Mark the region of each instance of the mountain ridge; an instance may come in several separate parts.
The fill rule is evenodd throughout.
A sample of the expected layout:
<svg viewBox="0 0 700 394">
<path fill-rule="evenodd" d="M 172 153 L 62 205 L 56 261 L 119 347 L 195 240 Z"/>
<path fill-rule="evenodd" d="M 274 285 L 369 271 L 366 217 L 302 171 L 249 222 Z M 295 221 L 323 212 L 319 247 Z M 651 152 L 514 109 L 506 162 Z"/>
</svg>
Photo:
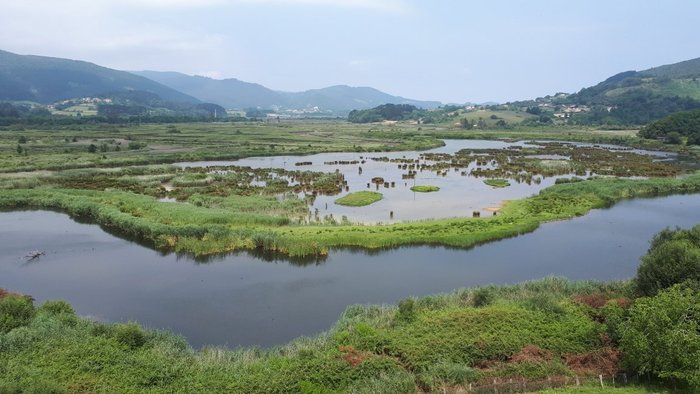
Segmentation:
<svg viewBox="0 0 700 394">
<path fill-rule="evenodd" d="M 133 71 L 136 75 L 140 75 L 161 83 L 172 88 L 189 94 L 203 101 L 210 101 L 232 108 L 255 108 L 270 109 L 274 108 L 299 109 L 318 107 L 321 111 L 346 112 L 355 109 L 368 109 L 384 103 L 409 104 L 427 108 L 434 108 L 443 104 L 437 101 L 415 100 L 389 94 L 372 87 L 356 87 L 340 84 L 317 89 L 311 89 L 299 92 L 290 92 L 274 90 L 256 83 L 246 82 L 235 78 L 217 79 L 200 76 L 194 76 L 172 71 L 146 71 Z"/>
<path fill-rule="evenodd" d="M 143 91 L 156 94 L 165 100 L 184 103 L 198 103 L 200 100 L 147 78 L 124 71 L 116 70 L 85 61 L 53 57 L 33 55 L 21 55 L 6 51 L 0 49 L 0 100 L 17 101 L 30 101 L 46 104 L 60 100 L 93 96 L 118 91 Z"/>
</svg>

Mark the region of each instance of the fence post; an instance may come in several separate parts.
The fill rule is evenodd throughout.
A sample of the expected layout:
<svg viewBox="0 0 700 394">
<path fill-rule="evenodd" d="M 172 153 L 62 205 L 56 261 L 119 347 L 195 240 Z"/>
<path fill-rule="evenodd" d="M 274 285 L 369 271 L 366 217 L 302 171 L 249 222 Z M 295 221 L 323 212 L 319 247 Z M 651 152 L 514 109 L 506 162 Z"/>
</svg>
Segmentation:
<svg viewBox="0 0 700 394">
<path fill-rule="evenodd" d="M 601 387 L 602 388 L 604 388 L 603 378 L 602 373 L 600 376 L 599 374 L 599 379 Z"/>
</svg>

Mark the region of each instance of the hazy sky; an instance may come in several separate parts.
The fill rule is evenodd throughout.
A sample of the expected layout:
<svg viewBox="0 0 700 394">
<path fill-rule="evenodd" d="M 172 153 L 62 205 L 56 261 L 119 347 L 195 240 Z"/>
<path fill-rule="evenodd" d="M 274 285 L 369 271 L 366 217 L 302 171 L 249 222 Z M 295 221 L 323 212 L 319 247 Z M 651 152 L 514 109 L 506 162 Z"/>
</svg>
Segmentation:
<svg viewBox="0 0 700 394">
<path fill-rule="evenodd" d="M 233 77 L 279 90 L 295 91 L 340 84 L 371 86 L 392 94 L 418 99 L 433 99 L 445 102 L 504 101 L 531 98 L 562 91 L 571 93 L 621 71 L 644 68 L 700 57 L 700 0 L 606 0 L 563 1 L 331 0 L 0 0 L 0 49 L 23 54 L 35 54 L 80 59 L 123 70 L 170 70 L 221 78 Z"/>
</svg>

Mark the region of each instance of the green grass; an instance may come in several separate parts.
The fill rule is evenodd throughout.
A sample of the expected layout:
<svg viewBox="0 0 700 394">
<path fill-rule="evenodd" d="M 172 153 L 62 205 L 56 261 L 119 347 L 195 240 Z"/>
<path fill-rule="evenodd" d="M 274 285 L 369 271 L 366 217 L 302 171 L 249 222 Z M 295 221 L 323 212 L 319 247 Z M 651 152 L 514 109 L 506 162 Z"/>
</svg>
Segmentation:
<svg viewBox="0 0 700 394">
<path fill-rule="evenodd" d="M 116 125 L 37 126 L 30 128 L 19 125 L 3 127 L 0 131 L 0 172 L 6 172 L 104 167 L 168 163 L 183 161 L 214 160 L 230 160 L 253 156 L 288 155 L 301 155 L 326 152 L 373 152 L 428 149 L 444 145 L 429 133 L 438 126 L 426 126 L 420 130 L 410 125 L 400 127 L 357 125 L 345 122 L 317 121 L 303 120 L 269 124 L 264 122 L 228 123 L 184 123 L 175 125 L 180 133 L 169 133 L 168 124 Z M 27 153 L 16 154 L 17 141 L 22 135 L 29 141 L 23 145 Z M 107 148 L 107 152 L 88 153 L 90 143 L 100 147 L 104 144 Z M 141 149 L 133 150 L 128 149 L 129 142 L 145 145 Z"/>
<path fill-rule="evenodd" d="M 608 346 L 601 338 L 607 327 L 591 308 L 574 300 L 581 295 L 594 295 L 604 300 L 628 296 L 632 290 L 628 283 L 571 282 L 557 277 L 511 286 L 491 286 L 480 289 L 462 289 L 449 293 L 402 301 L 401 306 L 353 306 L 348 308 L 331 330 L 312 338 L 301 338 L 281 347 L 265 350 L 250 348 L 231 350 L 219 348 L 191 349 L 182 339 L 167 332 L 147 330 L 135 324 L 104 324 L 77 317 L 66 303 L 48 303 L 32 311 L 30 318 L 17 327 L 0 332 L 0 392 L 15 392 L 20 388 L 29 392 L 100 392 L 141 393 L 191 392 L 274 393 L 340 392 L 412 393 L 418 390 L 435 392 L 488 384 L 494 379 L 505 381 L 510 378 L 538 381 L 550 376 L 584 377 L 586 373 L 561 361 L 563 356 L 600 351 Z M 536 345 L 552 358 L 538 360 L 508 361 L 525 347 Z M 487 292 L 492 295 L 487 305 L 474 306 L 477 292 Z M 9 296 L 1 295 L 1 308 Z"/>
<path fill-rule="evenodd" d="M 341 205 L 346 206 L 357 207 L 369 205 L 381 200 L 383 197 L 382 193 L 369 191 L 360 191 L 347 194 L 347 195 L 342 197 L 335 200 L 335 203 Z"/>
<path fill-rule="evenodd" d="M 504 188 L 510 186 L 510 182 L 508 180 L 504 179 L 487 179 L 483 181 L 486 185 L 487 185 L 491 186 L 495 188 Z"/>
<path fill-rule="evenodd" d="M 418 185 L 410 188 L 411 191 L 418 192 L 425 192 L 423 193 L 432 192 L 436 192 L 440 190 L 440 188 L 436 186 L 428 185 Z"/>
<path fill-rule="evenodd" d="M 498 216 L 481 219 L 466 218 L 405 222 L 388 225 L 347 225 L 295 224 L 290 219 L 258 211 L 243 212 L 227 209 L 227 204 L 256 206 L 259 201 L 270 205 L 271 210 L 282 209 L 272 196 L 267 200 L 263 197 L 232 197 L 228 200 L 215 197 L 207 197 L 202 205 L 161 203 L 153 197 L 115 190 L 80 190 L 38 186 L 31 189 L 8 189 L 0 193 L 0 207 L 7 209 L 55 209 L 102 225 L 111 231 L 129 237 L 135 237 L 158 248 L 196 255 L 206 255 L 244 249 L 264 249 L 294 256 L 323 255 L 332 247 L 355 246 L 367 248 L 395 247 L 400 245 L 437 244 L 459 247 L 468 247 L 533 231 L 542 223 L 584 215 L 591 209 L 609 206 L 622 199 L 682 193 L 700 193 L 700 173 L 682 178 L 659 178 L 635 180 L 612 178 L 595 179 L 581 182 L 555 185 L 544 190 L 535 196 L 507 203 Z"/>
</svg>

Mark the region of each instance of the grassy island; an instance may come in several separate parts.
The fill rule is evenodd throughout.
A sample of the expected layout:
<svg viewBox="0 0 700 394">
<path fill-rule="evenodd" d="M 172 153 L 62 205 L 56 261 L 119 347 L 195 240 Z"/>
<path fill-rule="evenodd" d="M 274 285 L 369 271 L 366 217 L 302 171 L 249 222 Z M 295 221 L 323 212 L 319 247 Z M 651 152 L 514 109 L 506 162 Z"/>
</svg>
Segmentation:
<svg viewBox="0 0 700 394">
<path fill-rule="evenodd" d="M 354 192 L 342 197 L 335 200 L 335 203 L 340 205 L 347 206 L 357 207 L 369 205 L 381 200 L 383 197 L 382 193 L 369 191 L 360 191 L 358 192 Z"/>
<path fill-rule="evenodd" d="M 504 179 L 487 179 L 483 181 L 486 185 L 496 188 L 504 188 L 510 186 L 510 182 L 508 180 Z"/>
<path fill-rule="evenodd" d="M 412 191 L 417 192 L 421 192 L 425 193 L 430 192 L 436 192 L 440 190 L 440 188 L 436 186 L 428 185 L 417 185 L 419 186 L 414 186 L 409 189 Z"/>
</svg>

